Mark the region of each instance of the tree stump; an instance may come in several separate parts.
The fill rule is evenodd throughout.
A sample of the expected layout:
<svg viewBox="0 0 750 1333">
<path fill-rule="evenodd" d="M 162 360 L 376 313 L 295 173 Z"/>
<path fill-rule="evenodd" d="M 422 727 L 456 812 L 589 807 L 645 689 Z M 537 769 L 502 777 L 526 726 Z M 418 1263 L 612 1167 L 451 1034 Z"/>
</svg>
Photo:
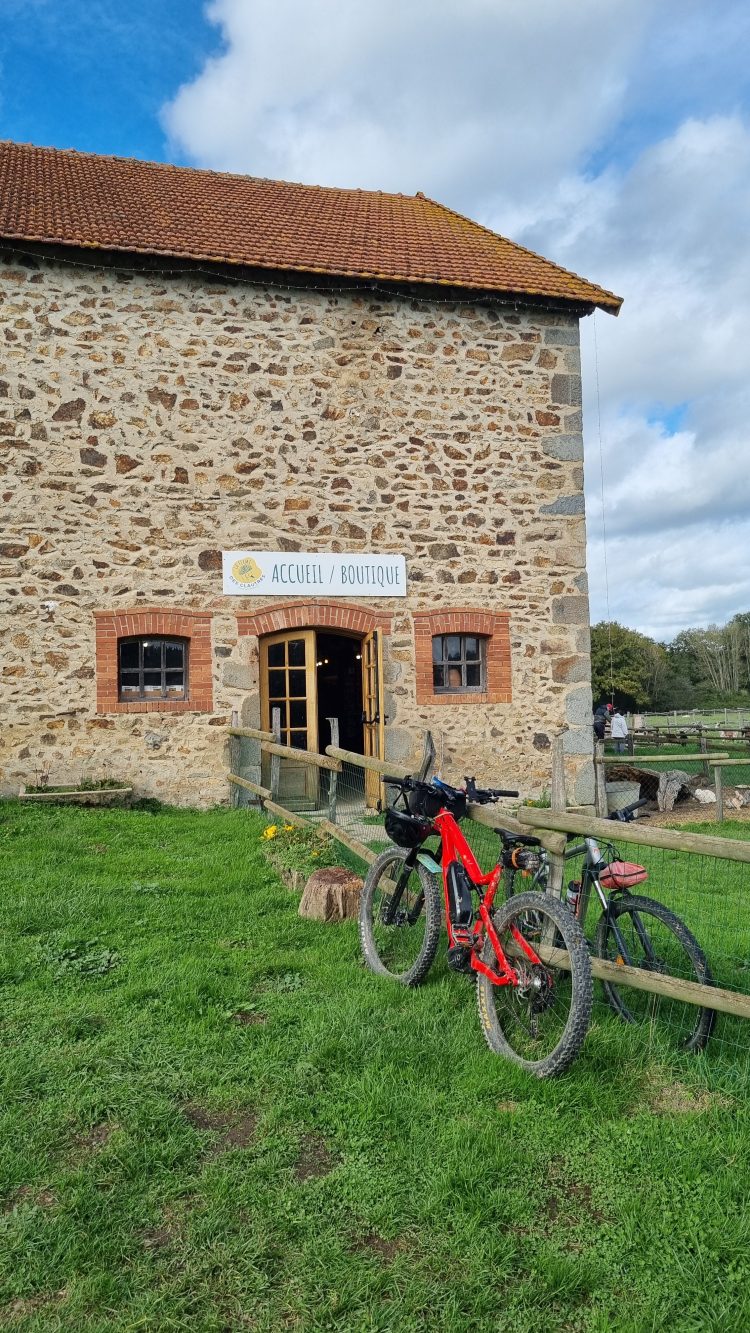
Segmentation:
<svg viewBox="0 0 750 1333">
<path fill-rule="evenodd" d="M 310 876 L 305 887 L 299 907 L 299 915 L 304 918 L 330 923 L 357 917 L 363 880 L 351 871 L 341 867 L 329 867 L 317 870 Z"/>
</svg>

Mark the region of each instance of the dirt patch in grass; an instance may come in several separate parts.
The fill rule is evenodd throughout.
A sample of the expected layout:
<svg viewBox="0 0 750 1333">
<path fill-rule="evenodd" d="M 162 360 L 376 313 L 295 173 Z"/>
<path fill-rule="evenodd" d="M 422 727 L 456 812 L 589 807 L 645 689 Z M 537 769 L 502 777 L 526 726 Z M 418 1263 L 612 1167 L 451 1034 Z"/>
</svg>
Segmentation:
<svg viewBox="0 0 750 1333">
<path fill-rule="evenodd" d="M 335 1161 L 321 1135 L 313 1132 L 303 1137 L 297 1162 L 295 1168 L 295 1176 L 297 1181 L 301 1183 L 310 1179 L 320 1178 L 330 1173 L 335 1165 Z"/>
<path fill-rule="evenodd" d="M 725 1109 L 732 1105 L 732 1099 L 726 1095 L 704 1088 L 694 1088 L 670 1077 L 665 1071 L 651 1070 L 646 1081 L 641 1100 L 631 1109 L 631 1114 L 636 1114 L 645 1110 L 657 1115 L 674 1115 L 696 1113 L 701 1114 L 712 1110 Z"/>
<path fill-rule="evenodd" d="M 26 1203 L 44 1209 L 52 1208 L 57 1202 L 57 1195 L 49 1189 L 36 1190 L 36 1188 L 28 1185 L 23 1185 L 12 1195 L 7 1198 L 0 1207 L 0 1213 L 6 1215 L 10 1214 L 18 1207 Z"/>
<path fill-rule="evenodd" d="M 249 1009 L 240 1009 L 231 1015 L 231 1021 L 240 1025 L 247 1026 L 258 1026 L 265 1025 L 268 1020 L 268 1016 L 265 1012 Z"/>
<path fill-rule="evenodd" d="M 510 1099 L 498 1102 L 496 1108 L 499 1111 L 505 1113 L 516 1113 L 522 1109 L 523 1109 L 523 1104 L 517 1101 Z"/>
<path fill-rule="evenodd" d="M 236 1148 L 246 1148 L 254 1139 L 257 1123 L 257 1116 L 254 1112 L 235 1110 L 223 1112 L 206 1108 L 196 1104 L 189 1104 L 183 1107 L 183 1114 L 193 1128 L 204 1131 L 209 1131 L 217 1136 L 211 1156 Z"/>
<path fill-rule="evenodd" d="M 399 1254 L 404 1253 L 408 1246 L 404 1238 L 398 1237 L 390 1240 L 382 1237 L 376 1233 L 372 1232 L 352 1242 L 351 1248 L 353 1252 L 375 1254 L 385 1262 L 390 1264 Z"/>
<path fill-rule="evenodd" d="M 114 1132 L 120 1128 L 117 1122 L 104 1122 L 94 1126 L 84 1133 L 80 1133 L 74 1136 L 72 1143 L 75 1159 L 78 1160 L 90 1154 L 98 1153 L 106 1146 Z"/>
<path fill-rule="evenodd" d="M 56 1292 L 50 1293 L 40 1293 L 32 1296 L 15 1298 L 0 1307 L 0 1327 L 9 1327 L 14 1321 L 28 1318 L 45 1309 L 60 1303 L 67 1298 L 67 1288 L 63 1288 Z"/>
</svg>

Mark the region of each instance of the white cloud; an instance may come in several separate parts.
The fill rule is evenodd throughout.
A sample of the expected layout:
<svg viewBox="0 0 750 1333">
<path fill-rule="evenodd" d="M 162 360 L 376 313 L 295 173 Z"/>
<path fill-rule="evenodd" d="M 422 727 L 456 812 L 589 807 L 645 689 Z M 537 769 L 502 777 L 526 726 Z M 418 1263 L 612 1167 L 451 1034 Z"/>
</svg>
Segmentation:
<svg viewBox="0 0 750 1333">
<path fill-rule="evenodd" d="M 558 176 L 560 163 L 571 164 L 613 123 L 620 111 L 628 62 L 654 0 L 581 0 L 508 0 L 500 6 L 493 0 L 381 0 L 375 5 L 356 5 L 347 0 L 214 0 L 207 14 L 221 28 L 226 50 L 208 63 L 196 81 L 183 87 L 163 115 L 174 146 L 202 165 L 317 183 L 435 194 L 469 202 L 488 190 L 533 197 L 541 177 Z"/>
<path fill-rule="evenodd" d="M 750 306 L 750 130 L 738 108 L 747 100 L 743 37 L 750 34 L 750 9 L 728 0 L 718 14 L 696 0 L 477 0 L 380 0 L 379 5 L 355 6 L 347 0 L 214 0 L 207 13 L 223 35 L 224 48 L 163 112 L 173 151 L 200 165 L 310 182 L 429 193 L 626 297 L 620 319 L 596 316 L 605 476 L 611 615 L 665 638 L 686 625 L 719 621 L 750 605 L 750 576 L 745 577 L 750 483 L 745 425 L 749 413 L 747 312 Z M 605 615 L 592 319 L 582 322 L 592 611 L 595 619 Z"/>
</svg>

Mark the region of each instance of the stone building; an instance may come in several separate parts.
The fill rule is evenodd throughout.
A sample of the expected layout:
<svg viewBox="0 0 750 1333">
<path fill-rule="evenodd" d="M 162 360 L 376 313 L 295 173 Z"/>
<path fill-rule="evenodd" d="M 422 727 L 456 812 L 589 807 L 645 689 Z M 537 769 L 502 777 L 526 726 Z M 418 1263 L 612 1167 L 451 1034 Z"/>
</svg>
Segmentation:
<svg viewBox="0 0 750 1333">
<path fill-rule="evenodd" d="M 564 724 L 570 799 L 592 800 L 591 710 L 578 325 L 596 306 L 616 314 L 620 299 L 425 198 L 309 187 L 3 142 L 0 146 L 0 608 L 2 616 L 0 775 L 5 794 L 46 774 L 52 784 L 108 775 L 131 780 L 139 792 L 174 802 L 208 804 L 226 800 L 226 725 L 235 709 L 246 724 L 266 726 L 278 706 L 285 740 L 311 749 L 329 743 L 328 717 L 337 716 L 344 747 L 408 762 L 429 726 L 446 776 L 468 773 L 534 794 L 549 784 L 550 736 Z"/>
</svg>

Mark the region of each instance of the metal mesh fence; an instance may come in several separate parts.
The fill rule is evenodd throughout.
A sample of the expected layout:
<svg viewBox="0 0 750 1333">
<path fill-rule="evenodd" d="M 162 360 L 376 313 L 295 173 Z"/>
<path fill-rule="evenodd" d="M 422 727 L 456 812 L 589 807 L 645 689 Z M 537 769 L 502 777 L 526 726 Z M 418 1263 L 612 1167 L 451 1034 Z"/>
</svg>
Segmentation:
<svg viewBox="0 0 750 1333">
<path fill-rule="evenodd" d="M 640 968 L 693 982 L 711 980 L 714 986 L 741 996 L 750 996 L 750 864 L 707 855 L 629 844 L 619 826 L 613 826 L 613 839 L 619 859 L 645 866 L 649 879 L 627 892 L 654 900 L 679 920 L 677 932 L 668 917 L 643 910 L 638 915 L 640 926 L 628 912 L 618 918 L 622 932 L 636 952 Z M 597 985 L 596 1022 L 627 1023 L 660 1058 L 685 1057 L 695 1046 L 717 1068 L 723 1064 L 750 1076 L 750 1021 L 723 1011 L 701 1021 L 701 1009 L 680 1000 L 623 986 L 607 987 L 601 980 Z M 296 799 L 279 790 L 278 803 L 296 811 L 313 828 L 334 824 L 344 843 L 343 858 L 366 874 L 368 862 L 390 846 L 378 803 L 393 797 L 392 788 L 384 788 L 379 776 L 345 761 L 339 773 L 315 769 L 315 783 L 291 782 Z M 483 872 L 490 871 L 500 856 L 500 839 L 494 828 L 466 819 L 461 826 Z M 602 905 L 592 897 L 583 924 L 593 952 L 617 961 L 616 941 L 601 935 Z M 581 878 L 581 861 L 566 862 L 565 883 Z M 651 958 L 635 934 L 642 926 L 651 947 Z M 503 808 L 497 807 L 497 827 L 504 826 Z M 517 889 L 534 887 L 527 880 L 516 885 Z"/>
</svg>

